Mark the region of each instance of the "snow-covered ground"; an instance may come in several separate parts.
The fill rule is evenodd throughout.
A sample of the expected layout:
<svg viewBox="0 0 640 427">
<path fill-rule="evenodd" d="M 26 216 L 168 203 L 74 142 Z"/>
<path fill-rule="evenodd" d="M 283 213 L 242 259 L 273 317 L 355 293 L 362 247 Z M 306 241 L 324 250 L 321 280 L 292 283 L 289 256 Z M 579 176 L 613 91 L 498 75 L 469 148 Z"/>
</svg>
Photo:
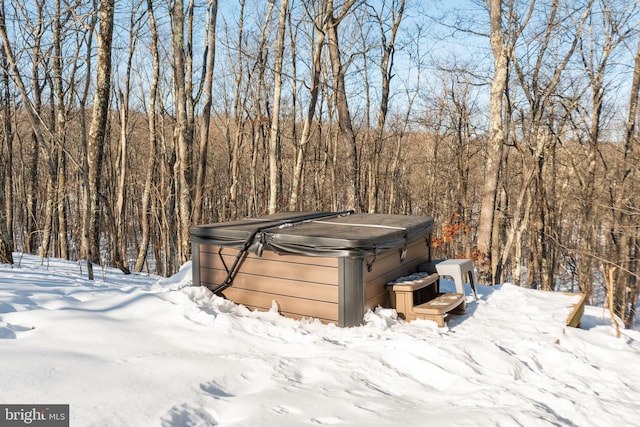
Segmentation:
<svg viewBox="0 0 640 427">
<path fill-rule="evenodd" d="M 189 264 L 174 277 L 165 280 L 142 275 L 123 275 L 116 270 L 97 270 L 97 281 L 89 282 L 78 264 L 52 259 L 41 265 L 38 257 L 16 254 L 17 266 L 0 265 L 0 404 L 70 404 L 71 426 L 300 426 L 305 425 L 410 426 L 526 425 L 627 426 L 640 424 L 640 332 L 625 330 L 619 340 L 602 308 L 587 307 L 580 330 L 563 325 L 577 297 L 525 289 L 506 284 L 494 287 L 479 287 L 480 302 L 468 296 L 467 314 L 449 319 L 447 327 L 440 329 L 431 321 L 398 321 L 393 310 L 381 309 L 367 315 L 362 327 L 340 328 L 310 320 L 297 321 L 279 316 L 277 312 L 253 312 L 211 294 L 206 288 L 192 287 Z"/>
</svg>

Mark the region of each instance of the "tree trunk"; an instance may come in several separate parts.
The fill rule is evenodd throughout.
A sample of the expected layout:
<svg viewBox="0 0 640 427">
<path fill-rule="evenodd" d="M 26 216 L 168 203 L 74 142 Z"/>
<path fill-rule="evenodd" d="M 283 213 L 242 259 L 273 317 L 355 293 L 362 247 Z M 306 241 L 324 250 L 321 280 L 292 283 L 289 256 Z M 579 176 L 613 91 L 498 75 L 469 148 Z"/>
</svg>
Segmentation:
<svg viewBox="0 0 640 427">
<path fill-rule="evenodd" d="M 105 142 L 110 91 L 111 63 L 111 51 L 114 20 L 114 0 L 100 0 L 99 11 L 100 22 L 99 27 L 97 53 L 97 64 L 95 94 L 92 118 L 89 130 L 87 150 L 88 179 L 89 215 L 89 222 L 88 233 L 83 237 L 90 242 L 87 243 L 88 252 L 87 263 L 99 262 L 100 258 L 99 249 L 99 241 L 91 241 L 98 234 L 99 202 L 99 183 L 101 175 L 101 162 Z M 88 278 L 93 281 L 93 274 Z"/>
<path fill-rule="evenodd" d="M 391 81 L 393 77 L 394 58 L 396 37 L 398 30 L 403 18 L 405 4 L 405 0 L 400 0 L 397 9 L 392 9 L 393 17 L 388 40 L 385 30 L 386 24 L 383 17 L 378 15 L 376 19 L 380 29 L 381 42 L 380 46 L 381 52 L 380 68 L 381 84 L 381 91 L 377 122 L 373 144 L 372 159 L 370 169 L 370 182 L 368 206 L 368 213 L 377 213 L 379 208 L 380 166 L 384 143 L 384 135 L 389 105 Z M 394 4 L 389 7 L 393 8 Z"/>
<path fill-rule="evenodd" d="M 82 183 L 85 194 L 82 201 L 82 227 L 81 250 L 81 258 L 85 259 L 89 278 L 93 278 L 93 265 L 90 259 L 90 247 L 91 239 L 89 238 L 90 232 L 90 218 L 91 214 L 90 209 L 91 203 L 90 199 L 89 168 L 89 154 L 88 156 L 89 140 L 87 126 L 87 115 L 85 114 L 87 102 L 89 98 L 90 86 L 91 79 L 87 78 L 83 89 L 82 95 L 79 100 L 80 113 L 80 132 L 83 152 L 82 161 Z M 97 22 L 97 14 L 92 14 L 90 29 L 87 36 L 88 37 L 86 57 L 87 75 L 91 75 L 92 71 L 92 50 L 94 30 Z"/>
<path fill-rule="evenodd" d="M 64 150 L 60 150 L 57 165 L 58 163 L 58 172 L 56 190 L 56 209 L 58 217 L 58 243 L 60 251 L 59 257 L 66 260 L 69 260 L 69 246 L 67 233 L 68 233 L 67 206 L 66 205 L 67 195 L 66 162 L 66 155 Z"/>
<path fill-rule="evenodd" d="M 134 272 L 141 272 L 146 260 L 150 242 L 151 212 L 151 189 L 155 174 L 157 137 L 156 124 L 156 104 L 157 92 L 160 69 L 158 46 L 158 36 L 152 0 L 147 0 L 147 10 L 151 32 L 151 52 L 153 67 L 153 72 L 150 85 L 149 104 L 147 118 L 149 135 L 148 148 L 148 158 L 147 167 L 143 192 L 141 198 L 141 229 L 142 233 L 140 246 L 134 268 Z"/>
<path fill-rule="evenodd" d="M 61 9 L 60 0 L 55 0 L 55 7 L 56 13 L 54 25 L 54 50 L 55 54 L 52 62 L 53 72 L 53 78 L 55 90 L 55 127 L 57 144 L 60 144 L 57 161 L 56 162 L 58 166 L 56 188 L 56 210 L 58 217 L 58 236 L 60 251 L 60 257 L 64 259 L 69 259 L 68 248 L 67 225 L 67 219 L 65 202 L 67 190 L 66 185 L 66 155 L 65 151 L 66 129 L 66 124 L 64 94 L 62 71 L 62 43 L 61 39 L 62 25 L 61 18 L 62 14 Z"/>
<path fill-rule="evenodd" d="M 229 191 L 229 204 L 226 215 L 229 218 L 235 218 L 237 214 L 237 203 L 239 182 L 240 158 L 240 152 L 244 137 L 244 102 L 241 88 L 243 82 L 244 72 L 242 51 L 243 53 L 244 13 L 245 1 L 241 0 L 240 4 L 238 30 L 238 35 L 236 47 L 237 52 L 236 61 L 235 79 L 233 103 L 233 109 L 234 127 L 229 149 L 229 174 L 230 178 Z"/>
<path fill-rule="evenodd" d="M 8 169 L 4 166 L 9 163 L 11 158 L 10 153 L 4 153 L 4 143 L 2 148 L 0 146 L 0 164 L 4 165 L 0 173 L 0 263 L 13 264 L 13 258 L 12 254 L 13 250 L 13 242 L 7 226 L 7 217 L 5 189 L 6 190 L 5 184 L 6 176 L 5 171 Z M 7 117 L 3 117 L 3 119 L 10 119 Z"/>
<path fill-rule="evenodd" d="M 133 6 L 129 19 L 129 36 L 126 65 L 124 78 L 123 89 L 118 90 L 120 107 L 119 116 L 120 125 L 119 146 L 119 153 L 117 158 L 115 176 L 116 187 L 115 191 L 116 197 L 114 211 L 114 226 L 112 256 L 113 265 L 126 274 L 130 274 L 127 251 L 128 247 L 126 210 L 127 186 L 129 179 L 128 163 L 129 159 L 129 143 L 130 133 L 129 106 L 130 100 L 132 64 L 137 43 L 139 31 L 136 17 L 137 11 Z"/>
<path fill-rule="evenodd" d="M 23 80 L 21 70 L 14 55 L 7 30 L 5 19 L 5 4 L 3 0 L 0 6 L 0 36 L 4 53 L 8 68 L 13 72 L 13 80 L 17 88 L 26 110 L 27 117 L 31 126 L 32 134 L 34 141 L 34 149 L 37 145 L 44 150 L 47 158 L 48 174 L 49 180 L 47 184 L 51 188 L 55 187 L 56 180 L 54 179 L 56 171 L 54 163 L 54 156 L 49 148 L 44 142 L 44 138 L 45 132 L 51 139 L 55 138 L 43 123 L 40 114 L 41 88 L 39 84 L 33 85 L 34 94 L 30 95 L 27 90 Z M 39 32 L 32 48 L 34 52 L 33 65 L 34 81 L 39 82 L 38 71 L 38 59 L 41 55 L 39 43 L 41 36 Z M 35 177 L 37 164 L 34 159 L 31 178 L 35 181 Z M 50 192 L 47 197 L 47 206 L 53 203 L 53 198 L 55 195 Z M 42 8 L 40 4 L 36 5 L 38 15 L 42 13 Z M 43 247 L 45 253 L 46 251 L 46 246 L 43 241 Z M 29 239 L 36 230 L 30 233 Z M 36 205 L 32 198 L 31 203 Z M 36 215 L 34 210 L 31 214 Z M 40 21 L 38 25 L 43 25 Z"/>
<path fill-rule="evenodd" d="M 0 148 L 0 165 L 2 165 L 0 172 L 0 263 L 4 263 L 13 264 L 13 234 L 11 217 L 11 213 L 13 208 L 12 197 L 12 187 L 11 182 L 12 178 L 12 144 L 14 135 L 11 122 L 12 118 L 10 98 L 9 75 L 7 72 L 3 72 L 1 77 L 2 85 L 2 97 L 0 107 L 0 114 L 2 122 L 3 139 Z M 3 70 L 7 70 L 7 59 L 3 48 L 0 54 L 1 65 Z"/>
<path fill-rule="evenodd" d="M 6 200 L 5 193 L 5 164 L 10 161 L 10 156 L 6 156 L 0 151 L 0 162 L 3 166 L 3 170 L 0 173 L 0 250 L 0 263 L 13 264 L 13 258 L 12 254 L 13 250 L 13 242 L 8 229 L 7 228 L 7 220 L 5 200 Z"/>
<path fill-rule="evenodd" d="M 39 236 L 36 218 L 37 206 L 37 199 L 36 195 L 37 183 L 37 172 L 39 160 L 39 155 L 40 151 L 38 138 L 35 132 L 31 132 L 29 137 L 30 145 L 29 150 L 32 154 L 31 160 L 28 164 L 27 169 L 25 196 L 25 209 L 26 221 L 25 230 L 26 234 L 25 245 L 25 252 L 31 254 L 35 254 L 36 249 Z"/>
<path fill-rule="evenodd" d="M 200 135 L 200 145 L 199 156 L 197 166 L 194 200 L 194 209 L 193 220 L 194 224 L 199 224 L 202 220 L 203 194 L 206 184 L 207 159 L 209 143 L 209 133 L 212 103 L 212 95 L 213 77 L 215 61 L 216 43 L 216 28 L 218 5 L 218 0 L 210 0 L 208 7 L 207 33 L 206 60 L 205 85 L 204 92 L 204 102 L 202 114 L 202 127 Z"/>
<path fill-rule="evenodd" d="M 333 81 L 334 100 L 338 116 L 338 127 L 342 142 L 346 149 L 346 157 L 345 161 L 347 182 L 345 184 L 345 208 L 360 210 L 359 183 L 360 176 L 356 137 L 352 124 L 351 116 L 347 99 L 345 84 L 345 76 L 346 70 L 343 66 L 339 44 L 338 25 L 355 1 L 349 0 L 343 5 L 340 14 L 336 17 L 334 11 L 333 0 L 327 0 L 326 29 Z"/>
<path fill-rule="evenodd" d="M 279 148 L 278 150 L 280 127 L 280 103 L 282 88 L 282 70 L 286 24 L 288 0 L 281 0 L 280 14 L 278 28 L 278 38 L 276 50 L 274 77 L 275 81 L 274 84 L 273 105 L 271 119 L 271 124 L 269 142 L 269 190 L 268 213 L 273 214 L 277 212 L 279 191 L 279 176 L 281 173 L 279 166 Z"/>
<path fill-rule="evenodd" d="M 321 30 L 322 13 L 319 13 L 315 21 L 315 33 L 316 39 L 313 45 L 312 54 L 312 62 L 311 79 L 309 91 L 310 97 L 304 121 L 301 135 L 298 143 L 292 181 L 292 191 L 289 202 L 289 211 L 295 211 L 299 206 L 299 196 L 302 191 L 302 175 L 305 158 L 305 153 L 309 142 L 318 99 L 319 91 L 320 87 L 321 59 L 322 50 L 325 38 L 325 32 Z"/>
<path fill-rule="evenodd" d="M 177 156 L 175 169 L 176 177 L 176 211 L 178 218 L 177 238 L 178 242 L 178 259 L 180 264 L 186 262 L 190 256 L 190 244 L 189 229 L 191 225 L 190 162 L 190 154 L 192 141 L 189 134 L 189 120 L 187 106 L 187 67 L 185 51 L 186 47 L 184 38 L 185 24 L 184 4 L 183 0 L 176 0 L 171 6 L 172 26 L 171 38 L 172 43 L 174 94 L 176 113 L 176 127 L 174 132 Z"/>
<path fill-rule="evenodd" d="M 133 53 L 131 49 L 132 45 L 130 40 L 130 49 L 128 57 L 127 71 L 125 78 L 125 90 L 119 92 L 120 104 L 119 118 L 120 120 L 119 151 L 117 165 L 119 166 L 115 172 L 116 183 L 116 198 L 113 216 L 114 220 L 112 259 L 112 264 L 126 274 L 131 274 L 126 262 L 127 258 L 127 252 L 126 248 L 127 244 L 125 216 L 125 197 L 127 196 L 126 187 L 128 171 L 127 170 L 128 155 L 129 99 L 130 62 Z"/>
<path fill-rule="evenodd" d="M 492 270 L 491 249 L 492 235 L 499 175 L 500 175 L 502 155 L 505 137 L 502 109 L 507 79 L 507 51 L 505 47 L 504 36 L 502 28 L 502 0 L 490 0 L 490 24 L 491 30 L 490 41 L 493 53 L 494 71 L 490 92 L 489 109 L 489 140 L 487 146 L 487 155 L 485 167 L 485 176 L 483 188 L 477 241 L 479 281 L 482 283 L 495 284 Z"/>
<path fill-rule="evenodd" d="M 631 88 L 624 144 L 623 161 L 621 169 L 622 175 L 616 186 L 617 193 L 614 208 L 614 224 L 616 224 L 615 240 L 616 260 L 620 267 L 616 283 L 616 298 L 618 309 L 617 313 L 623 320 L 627 328 L 632 328 L 638 302 L 638 297 L 640 290 L 638 284 L 640 279 L 638 273 L 638 243 L 639 235 L 637 217 L 638 211 L 632 208 L 633 204 L 632 195 L 634 191 L 632 183 L 637 182 L 637 164 L 639 152 L 637 134 L 637 121 L 638 103 L 640 88 L 640 39 L 639 37 L 634 62 L 634 69 Z"/>
</svg>

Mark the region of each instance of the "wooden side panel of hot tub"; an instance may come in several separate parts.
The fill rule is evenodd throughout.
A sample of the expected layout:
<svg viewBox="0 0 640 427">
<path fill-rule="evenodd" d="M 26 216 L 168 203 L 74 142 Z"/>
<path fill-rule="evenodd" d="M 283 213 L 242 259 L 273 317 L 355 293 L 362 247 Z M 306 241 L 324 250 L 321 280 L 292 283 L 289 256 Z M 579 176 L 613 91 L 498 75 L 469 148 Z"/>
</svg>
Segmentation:
<svg viewBox="0 0 640 427">
<path fill-rule="evenodd" d="M 254 309 L 270 310 L 273 300 L 277 302 L 280 312 L 285 315 L 293 318 L 312 317 L 328 322 L 339 322 L 339 267 L 337 258 L 310 257 L 291 255 L 281 256 L 269 251 L 264 251 L 260 257 L 249 253 L 243 262 L 233 282 L 232 286 L 223 291 L 224 296 L 230 300 Z M 199 244 L 200 283 L 210 288 L 226 279 L 227 272 L 220 258 L 218 246 Z M 221 254 L 227 267 L 230 268 L 235 260 L 238 250 L 223 247 Z"/>
<path fill-rule="evenodd" d="M 366 282 L 365 293 L 365 309 L 373 309 L 379 305 L 385 307 L 390 307 L 388 292 L 385 286 L 389 281 L 417 272 L 418 266 L 429 259 L 429 249 L 426 244 L 425 238 L 419 238 L 409 243 L 404 261 L 401 260 L 401 250 L 392 250 L 376 257 L 371 270 L 367 272 L 365 278 Z M 366 261 L 371 264 L 371 258 Z"/>
</svg>

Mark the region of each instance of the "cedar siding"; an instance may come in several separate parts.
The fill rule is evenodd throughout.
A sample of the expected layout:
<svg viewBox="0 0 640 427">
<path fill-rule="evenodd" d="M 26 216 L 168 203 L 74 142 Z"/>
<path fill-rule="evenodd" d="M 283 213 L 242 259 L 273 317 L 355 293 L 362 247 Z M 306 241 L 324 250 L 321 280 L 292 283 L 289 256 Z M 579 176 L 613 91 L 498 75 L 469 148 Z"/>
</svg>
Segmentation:
<svg viewBox="0 0 640 427">
<path fill-rule="evenodd" d="M 265 250 L 260 257 L 250 252 L 245 259 L 231 286 L 223 291 L 224 297 L 253 309 L 269 310 L 275 300 L 282 314 L 297 318 L 304 317 L 315 317 L 327 322 L 338 322 L 338 258 L 311 257 L 292 255 L 279 255 Z M 227 273 L 220 256 L 228 268 L 232 265 L 239 251 L 231 248 L 223 248 L 219 254 L 220 247 L 200 244 L 200 284 L 211 288 L 225 280 Z"/>
</svg>

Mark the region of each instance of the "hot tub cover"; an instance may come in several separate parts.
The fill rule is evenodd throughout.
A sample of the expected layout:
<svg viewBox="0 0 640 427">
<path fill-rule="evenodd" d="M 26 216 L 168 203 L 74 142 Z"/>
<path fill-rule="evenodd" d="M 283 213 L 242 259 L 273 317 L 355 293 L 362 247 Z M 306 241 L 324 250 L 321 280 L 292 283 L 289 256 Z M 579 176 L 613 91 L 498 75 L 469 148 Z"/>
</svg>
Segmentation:
<svg viewBox="0 0 640 427">
<path fill-rule="evenodd" d="M 190 230 L 193 242 L 204 243 L 250 251 L 259 254 L 265 249 L 280 254 L 295 254 L 309 256 L 336 257 L 357 257 L 372 256 L 392 249 L 405 247 L 407 242 L 422 236 L 428 236 L 433 224 L 433 218 L 428 216 L 372 214 L 345 212 L 287 212 L 277 214 L 228 222 L 194 226 Z"/>
</svg>

